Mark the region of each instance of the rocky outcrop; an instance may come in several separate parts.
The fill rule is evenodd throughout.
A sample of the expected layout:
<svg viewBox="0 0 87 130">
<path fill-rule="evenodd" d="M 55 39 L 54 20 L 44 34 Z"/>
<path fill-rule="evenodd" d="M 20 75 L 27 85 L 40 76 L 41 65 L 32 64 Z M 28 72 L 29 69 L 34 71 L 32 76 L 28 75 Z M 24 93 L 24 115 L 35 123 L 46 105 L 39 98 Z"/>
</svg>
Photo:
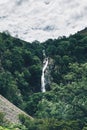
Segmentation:
<svg viewBox="0 0 87 130">
<path fill-rule="evenodd" d="M 5 115 L 6 120 L 7 120 L 12 123 L 20 123 L 19 118 L 18 119 L 19 114 L 23 114 L 31 118 L 32 119 L 34 119 L 23 111 L 21 110 L 10 102 L 5 98 L 1 95 L 0 96 L 0 112 L 3 112 Z"/>
<path fill-rule="evenodd" d="M 51 75 L 51 72 L 53 68 L 53 59 L 49 57 L 48 60 L 48 64 L 47 68 L 45 72 L 45 76 L 46 82 L 45 80 L 46 84 L 46 89 L 49 90 L 50 90 L 50 86 L 52 82 L 53 79 Z"/>
</svg>

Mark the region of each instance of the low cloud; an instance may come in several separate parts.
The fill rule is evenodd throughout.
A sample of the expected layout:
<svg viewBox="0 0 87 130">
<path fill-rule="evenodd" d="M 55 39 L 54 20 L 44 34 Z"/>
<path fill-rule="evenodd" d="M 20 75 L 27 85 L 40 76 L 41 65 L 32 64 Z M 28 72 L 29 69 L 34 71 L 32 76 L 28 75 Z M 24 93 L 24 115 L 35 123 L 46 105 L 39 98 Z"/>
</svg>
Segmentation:
<svg viewBox="0 0 87 130">
<path fill-rule="evenodd" d="M 41 41 L 47 40 L 49 38 L 56 38 L 59 36 L 65 35 L 67 36 L 70 34 L 72 34 L 82 29 L 87 26 L 86 18 L 87 14 L 87 1 L 85 0 L 79 0 L 81 1 L 75 0 L 12 0 L 4 0 L 5 2 L 3 3 L 3 0 L 1 0 L 0 1 L 2 4 L 0 4 L 0 31 L 8 30 L 13 36 L 19 35 L 18 36 L 18 37 L 28 41 L 38 40 Z M 4 17 L 5 16 L 7 17 Z"/>
</svg>

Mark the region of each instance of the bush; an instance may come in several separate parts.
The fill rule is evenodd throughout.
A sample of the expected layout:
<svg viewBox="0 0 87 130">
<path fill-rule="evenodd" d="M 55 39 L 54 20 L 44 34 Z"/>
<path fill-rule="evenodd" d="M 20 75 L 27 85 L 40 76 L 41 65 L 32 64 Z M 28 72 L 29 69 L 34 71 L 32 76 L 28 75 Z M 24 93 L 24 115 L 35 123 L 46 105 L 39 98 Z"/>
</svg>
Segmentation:
<svg viewBox="0 0 87 130">
<path fill-rule="evenodd" d="M 5 121 L 4 116 L 5 116 L 4 113 L 0 112 L 0 125 L 3 125 L 4 121 Z"/>
<path fill-rule="evenodd" d="M 61 121 L 63 120 L 60 121 L 54 118 L 50 118 L 40 119 L 36 119 L 32 120 L 27 117 L 24 115 L 20 115 L 19 118 L 23 125 L 29 130 L 76 130 L 74 129 L 78 130 L 82 130 L 82 127 L 80 123 L 78 122 L 80 121 Z"/>
</svg>

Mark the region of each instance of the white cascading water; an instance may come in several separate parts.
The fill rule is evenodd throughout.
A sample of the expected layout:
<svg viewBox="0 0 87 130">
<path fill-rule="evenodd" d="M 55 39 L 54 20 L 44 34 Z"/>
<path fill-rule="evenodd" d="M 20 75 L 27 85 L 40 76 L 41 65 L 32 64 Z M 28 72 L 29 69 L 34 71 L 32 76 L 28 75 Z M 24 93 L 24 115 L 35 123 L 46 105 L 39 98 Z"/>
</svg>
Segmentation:
<svg viewBox="0 0 87 130">
<path fill-rule="evenodd" d="M 45 72 L 47 68 L 48 64 L 48 58 L 45 57 L 43 62 L 42 74 L 41 79 L 41 90 L 42 92 L 46 92 L 46 91 L 45 84 L 46 86 L 45 80 L 46 82 L 45 76 Z M 45 52 L 43 50 L 43 55 L 45 56 Z"/>
</svg>

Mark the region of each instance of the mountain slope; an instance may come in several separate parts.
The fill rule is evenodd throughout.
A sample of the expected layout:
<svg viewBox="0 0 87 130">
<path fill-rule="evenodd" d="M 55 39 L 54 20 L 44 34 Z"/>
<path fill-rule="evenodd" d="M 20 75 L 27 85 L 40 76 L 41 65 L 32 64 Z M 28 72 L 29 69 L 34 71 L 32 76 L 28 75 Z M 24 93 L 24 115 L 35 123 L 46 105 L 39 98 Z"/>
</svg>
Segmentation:
<svg viewBox="0 0 87 130">
<path fill-rule="evenodd" d="M 5 118 L 12 123 L 20 123 L 19 118 L 18 120 L 18 115 L 21 114 L 23 114 L 31 118 L 32 120 L 32 117 L 31 117 L 27 114 L 14 105 L 1 95 L 0 96 L 0 112 L 6 113 L 5 114 Z"/>
<path fill-rule="evenodd" d="M 80 34 L 86 36 L 87 34 L 87 26 L 86 28 L 78 32 Z"/>
<path fill-rule="evenodd" d="M 12 37 L 3 33 L 0 36 L 0 55 L 1 53 L 0 62 L 0 94 L 16 105 L 20 107 L 28 113 L 28 114 L 33 116 L 36 120 L 35 122 L 31 122 L 26 119 L 23 120 L 23 125 L 27 127 L 30 130 L 31 128 L 35 130 L 39 128 L 42 130 L 49 130 L 53 128 L 55 130 L 59 129 L 60 130 L 66 129 L 79 130 L 84 130 L 83 127 L 85 127 L 87 120 L 87 64 L 87 37 L 86 30 L 83 31 L 85 35 L 81 35 L 82 31 L 71 36 L 67 38 L 65 37 L 61 37 L 55 40 L 50 39 L 42 44 L 36 41 L 31 44 L 18 39 Z M 49 61 L 47 73 L 44 77 L 47 79 L 46 88 L 46 92 L 41 94 L 41 85 L 42 65 L 44 57 L 43 54 L 44 49 Z M 5 105 L 5 101 L 1 106 L 4 106 L 3 111 L 6 109 L 9 111 L 8 109 L 10 105 Z M 8 117 L 6 118 L 12 117 L 12 115 L 9 116 L 8 111 L 7 113 Z M 18 111 L 13 113 L 14 116 Z M 61 122 L 63 123 L 60 129 Z M 11 107 L 12 113 L 13 111 Z M 5 107 L 8 106 L 8 108 Z"/>
</svg>

